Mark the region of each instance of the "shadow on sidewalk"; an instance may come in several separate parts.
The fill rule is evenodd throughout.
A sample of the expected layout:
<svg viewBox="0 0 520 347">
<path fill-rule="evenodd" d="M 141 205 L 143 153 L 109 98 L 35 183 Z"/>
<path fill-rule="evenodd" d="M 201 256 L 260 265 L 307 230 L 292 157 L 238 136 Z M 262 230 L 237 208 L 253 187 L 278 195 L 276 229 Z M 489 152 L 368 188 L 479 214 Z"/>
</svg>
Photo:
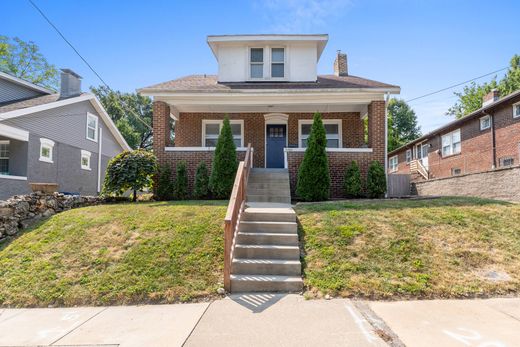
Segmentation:
<svg viewBox="0 0 520 347">
<path fill-rule="evenodd" d="M 263 293 L 249 293 L 245 294 L 240 294 L 230 295 L 230 299 L 244 307 L 250 310 L 254 313 L 259 313 L 267 309 L 287 295 L 285 294 Z"/>
</svg>

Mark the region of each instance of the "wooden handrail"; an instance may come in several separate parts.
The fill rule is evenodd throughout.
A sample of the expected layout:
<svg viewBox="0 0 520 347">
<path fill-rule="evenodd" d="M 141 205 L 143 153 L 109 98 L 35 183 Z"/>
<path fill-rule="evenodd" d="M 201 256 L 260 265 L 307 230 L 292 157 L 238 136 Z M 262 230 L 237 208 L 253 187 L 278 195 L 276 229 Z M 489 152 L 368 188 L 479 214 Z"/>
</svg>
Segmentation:
<svg viewBox="0 0 520 347">
<path fill-rule="evenodd" d="M 248 144 L 244 161 L 240 161 L 236 174 L 233 188 L 228 206 L 224 223 L 224 241 L 225 245 L 224 252 L 224 288 L 227 292 L 231 292 L 231 282 L 230 280 L 234 243 L 237 232 L 240 216 L 244 209 L 246 197 L 246 189 L 252 162 L 251 144 Z"/>
<path fill-rule="evenodd" d="M 429 175 L 428 171 L 420 161 L 421 160 L 412 160 L 410 164 L 410 171 L 413 173 L 417 172 L 427 180 L 429 179 Z"/>
</svg>

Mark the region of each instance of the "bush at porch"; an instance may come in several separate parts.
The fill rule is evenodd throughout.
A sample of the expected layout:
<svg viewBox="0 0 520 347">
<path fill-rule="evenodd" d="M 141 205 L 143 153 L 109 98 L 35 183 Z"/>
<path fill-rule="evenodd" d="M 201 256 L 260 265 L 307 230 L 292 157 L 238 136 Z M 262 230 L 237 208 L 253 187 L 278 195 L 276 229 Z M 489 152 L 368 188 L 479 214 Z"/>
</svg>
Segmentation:
<svg viewBox="0 0 520 347">
<path fill-rule="evenodd" d="M 224 118 L 222 129 L 218 138 L 213 162 L 211 175 L 209 181 L 209 187 L 214 197 L 218 199 L 226 199 L 230 197 L 232 190 L 236 172 L 238 167 L 238 163 L 236 153 L 236 147 L 233 140 L 232 132 L 228 116 Z"/>
</svg>

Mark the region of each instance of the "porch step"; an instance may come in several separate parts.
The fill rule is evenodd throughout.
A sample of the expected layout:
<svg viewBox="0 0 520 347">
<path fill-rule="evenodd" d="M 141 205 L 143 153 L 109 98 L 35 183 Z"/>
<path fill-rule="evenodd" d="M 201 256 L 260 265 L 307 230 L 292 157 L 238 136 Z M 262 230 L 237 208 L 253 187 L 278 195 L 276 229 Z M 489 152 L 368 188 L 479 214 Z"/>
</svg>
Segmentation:
<svg viewBox="0 0 520 347">
<path fill-rule="evenodd" d="M 252 182 L 249 179 L 247 188 L 249 192 L 250 191 L 268 189 L 275 189 L 273 190 L 281 189 L 290 189 L 289 182 L 282 181 L 278 182 L 279 181 L 274 181 L 256 182 Z"/>
<path fill-rule="evenodd" d="M 296 260 L 300 260 L 300 250 L 298 246 L 284 245 L 260 245 L 240 244 L 236 244 L 234 251 L 234 257 L 237 258 L 260 259 L 273 259 Z"/>
<path fill-rule="evenodd" d="M 288 184 L 286 187 L 279 186 L 275 187 L 259 188 L 254 188 L 248 187 L 247 192 L 248 196 L 251 195 L 258 195 L 277 196 L 290 197 L 290 189 Z"/>
<path fill-rule="evenodd" d="M 287 203 L 287 204 L 291 203 L 291 199 L 290 195 L 268 195 L 270 194 L 257 195 L 249 194 L 249 192 L 248 191 L 247 197 L 247 201 L 256 202 L 266 202 L 283 203 Z"/>
<path fill-rule="evenodd" d="M 237 243 L 240 244 L 263 245 L 289 245 L 298 246 L 298 235 L 295 233 L 277 233 L 239 232 L 237 235 Z"/>
<path fill-rule="evenodd" d="M 237 274 L 246 274 L 269 275 L 301 276 L 301 264 L 299 260 L 261 259 L 245 259 L 235 258 L 232 263 L 232 273 Z"/>
<path fill-rule="evenodd" d="M 270 222 L 296 222 L 296 214 L 289 204 L 288 207 L 282 207 L 270 208 L 262 207 L 266 203 L 250 203 L 247 205 L 252 206 L 246 208 L 242 216 L 242 221 Z"/>
<path fill-rule="evenodd" d="M 239 225 L 239 231 L 244 232 L 256 232 L 279 233 L 297 233 L 297 222 L 277 222 L 257 221 L 241 221 Z"/>
<path fill-rule="evenodd" d="M 239 275 L 231 275 L 231 287 L 233 292 L 300 292 L 303 288 L 303 282 L 300 276 L 265 275 L 258 275 L 254 274 L 250 275 L 246 274 L 241 274 Z"/>
</svg>

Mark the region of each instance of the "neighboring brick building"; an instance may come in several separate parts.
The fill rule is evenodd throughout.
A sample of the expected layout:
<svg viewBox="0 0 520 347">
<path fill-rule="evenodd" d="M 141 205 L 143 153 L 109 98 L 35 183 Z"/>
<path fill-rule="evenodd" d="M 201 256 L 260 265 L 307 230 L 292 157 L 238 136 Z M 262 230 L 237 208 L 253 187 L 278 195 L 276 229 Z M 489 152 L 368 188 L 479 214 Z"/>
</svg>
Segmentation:
<svg viewBox="0 0 520 347">
<path fill-rule="evenodd" d="M 520 90 L 499 99 L 496 89 L 484 97 L 483 107 L 463 118 L 450 123 L 423 136 L 388 154 L 389 173 L 412 174 L 412 180 L 420 180 L 444 178 L 454 176 L 484 172 L 501 168 L 516 166 L 520 165 Z"/>
<path fill-rule="evenodd" d="M 329 162 L 332 180 L 332 196 L 340 197 L 345 167 L 353 160 L 358 161 L 365 175 L 370 161 L 377 160 L 384 164 L 386 147 L 385 128 L 385 95 L 400 93 L 400 87 L 349 75 L 346 53 L 337 52 L 333 75 L 317 75 L 317 63 L 328 40 L 328 35 L 226 35 L 220 36 L 208 36 L 208 43 L 219 64 L 219 75 L 194 75 L 140 89 L 138 93 L 154 97 L 154 150 L 161 164 L 170 164 L 174 170 L 179 160 L 187 160 L 192 186 L 195 168 L 202 159 L 211 165 L 214 148 L 224 116 L 229 116 L 240 158 L 249 142 L 254 150 L 253 166 L 263 168 L 288 168 L 293 192 L 298 168 L 302 159 L 314 112 L 322 113 L 327 133 Z M 368 118 L 368 142 L 365 142 L 364 118 Z M 174 122 L 176 138 L 171 142 L 170 133 Z"/>
</svg>

